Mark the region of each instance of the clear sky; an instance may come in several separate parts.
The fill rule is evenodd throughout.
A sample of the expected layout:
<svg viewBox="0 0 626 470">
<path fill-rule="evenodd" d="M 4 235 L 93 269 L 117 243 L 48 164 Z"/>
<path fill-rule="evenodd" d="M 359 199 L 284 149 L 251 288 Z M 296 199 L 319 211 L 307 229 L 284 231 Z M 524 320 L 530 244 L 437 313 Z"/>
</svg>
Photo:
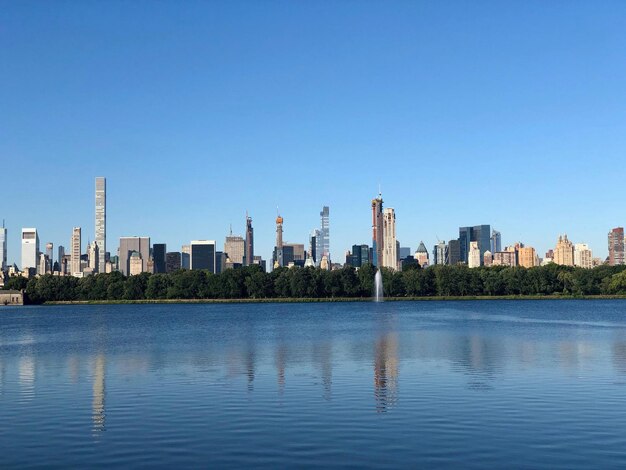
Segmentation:
<svg viewBox="0 0 626 470">
<path fill-rule="evenodd" d="M 575 242 L 589 242 L 596 255 L 607 256 L 606 233 L 613 227 L 626 224 L 626 1 L 456 1 L 289 1 L 169 1 L 1 1 L 0 6 L 0 171 L 3 180 L 0 214 L 9 229 L 9 261 L 20 265 L 20 228 L 37 226 L 42 242 L 69 245 L 73 225 L 83 227 L 83 243 L 94 237 L 94 177 L 108 177 L 108 250 L 115 253 L 120 235 L 146 235 L 176 251 L 191 239 L 216 239 L 221 247 L 231 222 L 235 233 L 243 234 L 246 209 L 254 219 L 257 253 L 268 259 L 274 244 L 276 206 L 283 216 L 285 241 L 308 243 L 308 233 L 319 224 L 319 212 L 325 203 L 331 208 L 331 252 L 335 262 L 344 262 L 344 252 L 354 243 L 371 243 L 370 202 L 381 184 L 385 206 L 396 209 L 398 240 L 414 250 L 422 239 L 430 250 L 437 239 L 457 238 L 459 225 L 489 224 L 501 231 L 504 244 L 520 241 L 537 248 L 541 257 L 563 231 Z"/>
</svg>

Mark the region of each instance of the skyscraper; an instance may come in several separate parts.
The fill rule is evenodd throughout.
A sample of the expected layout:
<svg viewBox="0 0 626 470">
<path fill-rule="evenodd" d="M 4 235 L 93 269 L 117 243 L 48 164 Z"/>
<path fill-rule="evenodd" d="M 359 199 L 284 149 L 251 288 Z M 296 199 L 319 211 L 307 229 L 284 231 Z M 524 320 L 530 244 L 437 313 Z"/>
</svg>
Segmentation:
<svg viewBox="0 0 626 470">
<path fill-rule="evenodd" d="M 244 258 L 245 252 L 245 243 L 244 239 L 240 236 L 232 235 L 232 229 L 230 235 L 225 238 L 224 247 L 224 252 L 228 257 L 231 263 L 243 265 Z"/>
<path fill-rule="evenodd" d="M 518 265 L 527 268 L 529 268 L 537 266 L 537 261 L 536 250 L 532 247 L 518 246 L 517 251 Z"/>
<path fill-rule="evenodd" d="M 127 277 L 130 273 L 130 258 L 133 251 L 138 252 L 142 263 L 142 272 L 147 271 L 147 264 L 150 257 L 150 237 L 139 237 L 136 236 L 132 237 L 120 237 L 119 254 L 119 270 Z"/>
<path fill-rule="evenodd" d="M 609 264 L 612 266 L 621 265 L 625 264 L 625 254 L 624 235 L 624 231 L 623 227 L 618 227 L 611 230 L 608 235 Z"/>
<path fill-rule="evenodd" d="M 181 268 L 189 270 L 190 268 L 190 260 L 191 250 L 189 245 L 183 245 L 181 248 Z"/>
<path fill-rule="evenodd" d="M 427 267 L 429 264 L 429 255 L 426 247 L 422 241 L 419 245 L 414 255 L 414 259 L 418 262 L 421 267 Z"/>
<path fill-rule="evenodd" d="M 46 272 L 52 272 L 53 260 L 53 243 L 49 242 L 46 245 L 46 251 L 47 261 Z"/>
<path fill-rule="evenodd" d="M 175 271 L 181 269 L 181 252 L 167 252 L 166 255 L 166 273 L 170 273 Z"/>
<path fill-rule="evenodd" d="M 448 246 L 444 241 L 440 241 L 434 246 L 433 253 L 433 265 L 444 265 L 448 264 Z"/>
<path fill-rule="evenodd" d="M 275 252 L 276 252 L 274 263 L 274 267 L 280 267 L 284 266 L 283 259 L 283 219 L 279 214 L 276 219 L 276 248 Z"/>
<path fill-rule="evenodd" d="M 569 241 L 566 234 L 559 237 L 556 247 L 554 251 L 554 263 L 561 265 L 570 266 L 574 266 L 574 250 L 572 242 Z"/>
<path fill-rule="evenodd" d="M 380 192 L 378 197 L 372 200 L 371 204 L 372 212 L 372 249 L 373 253 L 372 260 L 372 264 L 378 267 L 383 265 L 384 232 L 383 223 L 383 200 Z M 394 244 L 395 246 L 395 239 Z"/>
<path fill-rule="evenodd" d="M 63 270 L 63 260 L 65 256 L 65 247 L 60 245 L 58 248 L 58 260 L 57 258 L 58 270 L 63 275 L 67 273 Z"/>
<path fill-rule="evenodd" d="M 489 225 L 479 225 L 471 227 L 460 227 L 459 230 L 460 257 L 462 262 L 468 263 L 469 257 L 470 244 L 472 241 L 476 241 L 480 253 L 481 265 L 483 258 L 484 252 L 489 250 L 491 247 L 491 230 Z"/>
<path fill-rule="evenodd" d="M 501 233 L 498 231 L 494 230 L 492 230 L 491 239 L 491 243 L 490 250 L 492 254 L 496 252 L 498 252 L 502 251 L 501 248 Z"/>
<path fill-rule="evenodd" d="M 90 268 L 91 272 L 95 274 L 99 272 L 98 266 L 99 260 L 99 247 L 97 241 L 94 240 L 93 242 L 88 244 L 88 267 Z"/>
<path fill-rule="evenodd" d="M 3 225 L 0 229 L 0 272 L 6 272 L 7 268 L 7 230 L 4 224 L 4 219 L 3 221 Z"/>
<path fill-rule="evenodd" d="M 593 266 L 593 256 L 591 250 L 587 244 L 579 243 L 581 244 L 575 244 L 574 249 L 574 265 L 580 267 L 587 269 L 591 269 Z"/>
<path fill-rule="evenodd" d="M 96 177 L 95 182 L 95 241 L 97 242 L 98 250 L 98 255 L 97 272 L 104 273 L 106 272 L 106 178 L 102 177 Z"/>
<path fill-rule="evenodd" d="M 71 261 L 70 274 L 73 276 L 79 276 L 82 271 L 81 268 L 81 227 L 74 227 L 73 229 L 70 246 L 71 246 Z"/>
<path fill-rule="evenodd" d="M 254 261 L 254 238 L 253 233 L 252 218 L 246 214 L 246 230 L 245 241 L 244 266 L 252 265 Z"/>
<path fill-rule="evenodd" d="M 456 265 L 462 262 L 460 245 L 460 241 L 457 239 L 453 239 L 448 242 L 448 264 L 452 265 Z"/>
<path fill-rule="evenodd" d="M 22 263 L 21 270 L 25 271 L 29 268 L 36 269 L 38 265 L 39 239 L 36 228 L 22 228 L 22 258 L 21 256 Z"/>
<path fill-rule="evenodd" d="M 481 255 L 480 250 L 478 246 L 478 241 L 470 241 L 470 249 L 468 255 L 468 264 L 469 268 L 476 268 L 481 266 Z"/>
<path fill-rule="evenodd" d="M 321 222 L 321 228 L 320 230 L 321 234 L 322 256 L 325 254 L 330 262 L 330 257 L 329 244 L 330 244 L 329 237 L 329 207 L 324 205 L 322 211 L 320 212 Z"/>
<path fill-rule="evenodd" d="M 384 246 L 382 260 L 382 266 L 396 270 L 398 269 L 398 256 L 397 249 L 398 247 L 396 237 L 396 220 L 394 208 L 386 208 L 383 212 L 383 242 Z"/>
<path fill-rule="evenodd" d="M 309 244 L 309 253 L 312 259 L 316 265 L 319 265 L 322 256 L 320 252 L 320 245 L 321 233 L 319 229 L 314 229 L 310 235 Z"/>
<path fill-rule="evenodd" d="M 190 270 L 207 270 L 212 273 L 216 273 L 217 264 L 216 255 L 216 242 L 213 240 L 196 240 L 190 242 Z"/>
<path fill-rule="evenodd" d="M 166 268 L 166 243 L 161 243 L 159 244 L 153 244 L 152 256 L 154 263 L 154 273 L 166 273 L 167 269 Z"/>
</svg>

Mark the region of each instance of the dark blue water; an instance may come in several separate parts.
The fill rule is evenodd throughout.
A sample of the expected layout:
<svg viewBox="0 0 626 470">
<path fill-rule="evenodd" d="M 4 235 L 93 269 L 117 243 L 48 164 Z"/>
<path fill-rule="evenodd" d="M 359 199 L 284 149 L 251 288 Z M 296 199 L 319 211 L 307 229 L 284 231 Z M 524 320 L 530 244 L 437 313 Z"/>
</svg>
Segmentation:
<svg viewBox="0 0 626 470">
<path fill-rule="evenodd" d="M 58 466 L 239 467 L 477 467 L 614 468 L 626 466 L 626 301 L 479 301 L 471 302 L 390 302 L 386 303 L 92 306 L 0 308 L 0 467 Z"/>
</svg>

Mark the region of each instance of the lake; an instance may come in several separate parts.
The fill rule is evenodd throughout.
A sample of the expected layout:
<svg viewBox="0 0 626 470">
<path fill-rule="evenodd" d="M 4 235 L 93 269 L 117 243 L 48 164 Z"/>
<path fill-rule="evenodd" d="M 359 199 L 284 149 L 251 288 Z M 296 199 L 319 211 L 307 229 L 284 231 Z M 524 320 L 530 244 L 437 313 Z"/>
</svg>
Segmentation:
<svg viewBox="0 0 626 470">
<path fill-rule="evenodd" d="M 626 464 L 626 300 L 548 301 L 509 301 L 259 304 L 130 305 L 13 307 L 0 310 L 0 467 L 98 467 L 123 466 L 224 468 L 229 467 L 464 467 L 623 468 Z"/>
</svg>

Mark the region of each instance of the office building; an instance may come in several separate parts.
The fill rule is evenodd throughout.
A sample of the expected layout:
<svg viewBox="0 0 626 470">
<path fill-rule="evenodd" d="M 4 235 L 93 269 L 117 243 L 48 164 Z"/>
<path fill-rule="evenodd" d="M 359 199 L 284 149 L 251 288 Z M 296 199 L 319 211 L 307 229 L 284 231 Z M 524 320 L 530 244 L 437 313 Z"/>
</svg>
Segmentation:
<svg viewBox="0 0 626 470">
<path fill-rule="evenodd" d="M 190 260 L 191 250 L 189 245 L 183 245 L 181 248 L 181 268 L 184 269 L 189 270 L 190 268 Z"/>
<path fill-rule="evenodd" d="M 624 231 L 623 227 L 618 227 L 611 230 L 608 235 L 609 265 L 613 266 L 625 264 L 625 252 L 624 235 Z"/>
<path fill-rule="evenodd" d="M 136 251 L 131 251 L 129 258 L 129 270 L 128 272 L 130 276 L 137 275 L 141 274 L 144 270 L 144 260 L 143 260 L 140 252 Z"/>
<path fill-rule="evenodd" d="M 213 240 L 196 240 L 190 242 L 190 270 L 207 270 L 212 273 L 217 273 L 216 246 L 216 242 Z M 220 268 L 222 264 L 222 260 L 220 258 Z"/>
<path fill-rule="evenodd" d="M 396 220 L 394 208 L 386 208 L 383 212 L 383 235 L 382 239 L 383 243 L 382 266 L 390 269 L 399 270 L 397 249 L 398 247 L 396 237 Z"/>
<path fill-rule="evenodd" d="M 95 238 L 98 248 L 98 260 L 96 272 L 104 273 L 106 270 L 106 190 L 106 179 L 103 177 L 96 177 L 95 182 Z"/>
<path fill-rule="evenodd" d="M 320 249 L 321 241 L 320 243 L 321 237 L 321 233 L 319 229 L 314 229 L 311 234 L 309 240 L 309 253 L 316 266 L 318 266 L 322 256 L 318 253 L 321 253 Z"/>
<path fill-rule="evenodd" d="M 476 268 L 481 266 L 481 255 L 479 247 L 477 241 L 470 241 L 470 247 L 468 255 L 468 264 L 469 268 Z"/>
<path fill-rule="evenodd" d="M 21 257 L 22 265 L 21 267 L 22 271 L 27 271 L 29 268 L 36 269 L 38 265 L 39 239 L 36 228 L 22 228 L 22 235 L 21 244 L 22 250 Z"/>
<path fill-rule="evenodd" d="M 532 247 L 519 246 L 516 251 L 517 251 L 517 257 L 518 265 L 522 267 L 529 268 L 533 267 L 538 266 L 538 260 L 536 250 Z"/>
<path fill-rule="evenodd" d="M 568 240 L 566 233 L 565 235 L 559 236 L 556 247 L 554 251 L 554 263 L 561 265 L 570 266 L 574 266 L 574 248 L 572 242 Z"/>
<path fill-rule="evenodd" d="M 48 259 L 46 254 L 44 253 L 40 253 L 39 256 L 39 260 L 37 270 L 38 275 L 42 275 L 46 274 L 48 265 Z"/>
<path fill-rule="evenodd" d="M 152 251 L 152 257 L 154 265 L 154 273 L 167 273 L 166 264 L 166 243 L 159 243 L 157 244 L 153 244 Z"/>
<path fill-rule="evenodd" d="M 181 269 L 181 252 L 167 252 L 166 255 L 166 273 L 170 273 L 175 271 Z"/>
<path fill-rule="evenodd" d="M 252 223 L 252 219 L 246 212 L 246 234 L 245 239 L 244 262 L 244 266 L 252 265 L 254 261 L 254 236 Z"/>
<path fill-rule="evenodd" d="M 354 267 L 359 268 L 367 264 L 371 264 L 370 253 L 370 249 L 368 245 L 364 244 L 360 245 L 353 245 L 352 247 L 351 260 L 350 264 Z"/>
<path fill-rule="evenodd" d="M 433 265 L 448 265 L 448 246 L 445 241 L 440 241 L 433 247 Z"/>
<path fill-rule="evenodd" d="M 400 259 L 404 259 L 410 256 L 411 256 L 411 248 L 409 247 L 400 247 L 399 250 L 399 255 Z"/>
<path fill-rule="evenodd" d="M 329 226 L 329 206 L 324 206 L 320 213 L 321 221 L 320 235 L 321 233 L 321 250 L 322 256 L 326 255 L 330 263 L 330 249 Z"/>
<path fill-rule="evenodd" d="M 135 251 L 138 253 L 142 263 L 142 272 L 146 272 L 148 268 L 147 263 L 150 257 L 150 237 L 142 237 L 135 236 L 131 237 L 120 237 L 119 254 L 119 270 L 126 276 L 130 275 L 130 255 Z M 139 262 L 135 258 L 135 263 Z"/>
<path fill-rule="evenodd" d="M 49 242 L 46 245 L 46 251 L 47 263 L 48 263 L 44 272 L 45 273 L 52 273 L 53 261 L 53 243 Z"/>
<path fill-rule="evenodd" d="M 473 241 L 477 242 L 477 245 L 480 252 L 481 265 L 483 258 L 484 252 L 491 248 L 491 230 L 490 225 L 479 225 L 471 227 L 460 227 L 459 230 L 460 257 L 463 262 L 468 263 L 469 257 L 470 243 Z"/>
<path fill-rule="evenodd" d="M 457 265 L 463 262 L 461 257 L 461 253 L 460 242 L 458 239 L 453 239 L 448 242 L 448 265 Z"/>
<path fill-rule="evenodd" d="M 226 255 L 225 253 L 221 251 L 217 251 L 215 255 L 215 269 L 213 272 L 216 274 L 221 274 L 226 268 L 227 264 L 226 259 Z"/>
<path fill-rule="evenodd" d="M 243 265 L 244 261 L 245 249 L 245 241 L 243 237 L 239 236 L 233 236 L 231 229 L 230 235 L 225 238 L 224 247 L 224 252 L 227 256 L 231 263 L 236 264 Z"/>
<path fill-rule="evenodd" d="M 81 227 L 74 227 L 73 229 L 70 246 L 71 252 L 70 251 L 71 256 L 70 273 L 73 276 L 80 277 L 82 272 L 81 265 L 81 248 L 82 244 L 81 239 Z"/>
<path fill-rule="evenodd" d="M 592 251 L 587 244 L 580 243 L 574 245 L 574 265 L 582 268 L 589 269 L 593 268 L 593 258 Z"/>
<path fill-rule="evenodd" d="M 283 218 L 278 214 L 276 221 L 276 241 L 274 259 L 274 267 L 281 267 L 285 266 L 283 256 Z"/>
<path fill-rule="evenodd" d="M 501 246 L 501 233 L 498 231 L 494 230 L 492 230 L 491 239 L 490 250 L 492 254 L 496 252 L 498 252 L 502 251 Z"/>
<path fill-rule="evenodd" d="M 7 257 L 7 230 L 4 224 L 4 219 L 3 221 L 3 225 L 0 229 L 0 273 L 3 273 L 7 271 L 8 267 L 7 262 L 8 264 Z"/>
<path fill-rule="evenodd" d="M 379 196 L 371 201 L 372 215 L 372 249 L 373 253 L 372 260 L 372 264 L 377 267 L 383 266 L 384 233 L 383 210 L 383 200 L 380 192 Z M 395 245 L 395 239 L 394 241 L 394 247 Z"/>
</svg>

